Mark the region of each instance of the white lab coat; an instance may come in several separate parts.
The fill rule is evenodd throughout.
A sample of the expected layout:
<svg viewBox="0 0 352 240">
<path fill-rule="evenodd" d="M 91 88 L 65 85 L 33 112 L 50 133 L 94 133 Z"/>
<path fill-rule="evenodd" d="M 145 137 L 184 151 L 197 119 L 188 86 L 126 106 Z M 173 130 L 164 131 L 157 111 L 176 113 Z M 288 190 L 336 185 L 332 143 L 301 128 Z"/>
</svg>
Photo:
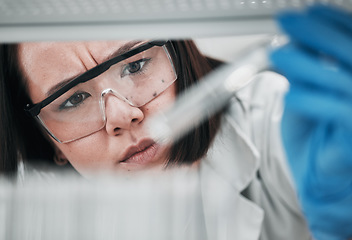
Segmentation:
<svg viewBox="0 0 352 240">
<path fill-rule="evenodd" d="M 214 141 L 213 145 L 206 158 L 201 161 L 200 172 L 200 178 L 205 220 L 208 239 L 271 240 L 303 240 L 311 238 L 298 204 L 286 162 L 280 137 L 280 121 L 282 113 L 282 102 L 284 94 L 288 88 L 288 81 L 280 75 L 267 71 L 256 78 L 233 98 L 228 111 L 222 120 L 222 126 Z"/>
</svg>

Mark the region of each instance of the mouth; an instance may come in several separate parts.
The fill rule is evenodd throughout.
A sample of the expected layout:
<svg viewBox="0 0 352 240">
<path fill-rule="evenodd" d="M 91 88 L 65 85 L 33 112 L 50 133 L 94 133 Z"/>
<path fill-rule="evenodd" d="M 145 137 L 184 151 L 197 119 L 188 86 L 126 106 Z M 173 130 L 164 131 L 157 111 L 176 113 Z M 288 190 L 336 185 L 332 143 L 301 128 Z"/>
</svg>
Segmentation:
<svg viewBox="0 0 352 240">
<path fill-rule="evenodd" d="M 125 164 L 129 163 L 138 164 L 146 164 L 153 161 L 154 157 L 155 156 L 157 152 L 158 146 L 153 140 L 147 139 L 148 140 L 143 140 L 136 145 L 133 145 L 128 148 L 127 149 L 121 161 L 118 162 L 121 164 Z"/>
</svg>

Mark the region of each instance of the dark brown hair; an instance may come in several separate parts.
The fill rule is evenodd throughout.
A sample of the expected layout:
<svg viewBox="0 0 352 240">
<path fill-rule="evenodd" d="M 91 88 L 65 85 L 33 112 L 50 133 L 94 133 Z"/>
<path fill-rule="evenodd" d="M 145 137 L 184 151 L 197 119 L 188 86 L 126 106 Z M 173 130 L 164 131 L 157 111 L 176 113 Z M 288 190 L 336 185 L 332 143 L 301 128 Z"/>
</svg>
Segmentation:
<svg viewBox="0 0 352 240">
<path fill-rule="evenodd" d="M 0 172 L 9 175 L 13 175 L 17 172 L 18 160 L 21 159 L 31 162 L 44 162 L 50 164 L 55 165 L 53 160 L 55 152 L 53 147 L 47 136 L 34 118 L 27 116 L 23 110 L 24 105 L 31 102 L 26 90 L 25 82 L 19 68 L 17 56 L 17 44 L 4 44 L 0 46 L 0 156 Z M 178 94 L 183 91 L 195 83 L 203 76 L 221 64 L 221 62 L 204 56 L 200 53 L 193 41 L 188 40 L 184 41 L 172 41 L 172 45 L 177 55 L 173 57 L 177 69 L 178 77 L 176 82 Z M 169 159 L 169 165 L 180 164 L 190 164 L 199 159 L 205 155 L 214 137 L 219 126 L 219 122 L 220 115 L 218 114 L 201 124 L 191 132 L 174 144 Z"/>
<path fill-rule="evenodd" d="M 171 43 L 173 45 L 177 54 L 178 59 L 174 59 L 177 63 L 177 70 L 178 74 L 177 85 L 178 94 L 191 86 L 208 73 L 220 65 L 222 65 L 220 61 L 204 56 L 198 49 L 193 41 L 187 40 L 189 41 L 175 41 Z M 191 164 L 205 155 L 219 127 L 220 121 L 220 113 L 202 123 L 173 145 L 170 157 L 170 164 L 182 164 L 186 163 Z"/>
</svg>

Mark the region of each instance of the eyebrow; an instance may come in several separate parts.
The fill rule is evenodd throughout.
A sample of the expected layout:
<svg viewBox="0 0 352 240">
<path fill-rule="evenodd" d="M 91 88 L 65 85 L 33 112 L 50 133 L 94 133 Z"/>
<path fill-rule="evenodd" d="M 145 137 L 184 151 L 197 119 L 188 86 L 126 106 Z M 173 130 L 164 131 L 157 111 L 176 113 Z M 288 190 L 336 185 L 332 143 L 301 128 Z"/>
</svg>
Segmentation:
<svg viewBox="0 0 352 240">
<path fill-rule="evenodd" d="M 131 41 L 126 43 L 120 47 L 115 51 L 111 54 L 104 58 L 102 63 L 103 63 L 111 59 L 123 54 L 127 52 L 143 41 Z M 61 81 L 53 86 L 47 91 L 46 96 L 49 97 L 64 86 L 84 73 L 81 73 L 77 75 Z"/>
</svg>

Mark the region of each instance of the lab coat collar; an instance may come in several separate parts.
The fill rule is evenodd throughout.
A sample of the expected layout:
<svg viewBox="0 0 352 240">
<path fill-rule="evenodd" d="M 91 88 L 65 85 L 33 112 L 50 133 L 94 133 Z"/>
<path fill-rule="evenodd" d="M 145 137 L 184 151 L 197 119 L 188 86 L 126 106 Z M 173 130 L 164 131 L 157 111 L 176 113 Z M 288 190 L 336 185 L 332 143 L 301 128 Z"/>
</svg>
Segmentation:
<svg viewBox="0 0 352 240">
<path fill-rule="evenodd" d="M 222 120 L 222 124 L 212 146 L 209 150 L 208 154 L 204 162 L 210 166 L 214 171 L 232 185 L 236 191 L 240 192 L 246 188 L 253 179 L 258 171 L 260 162 L 259 159 L 259 152 L 249 137 L 249 124 L 245 117 L 240 115 L 246 114 L 241 105 L 241 103 L 237 103 L 231 107 L 230 113 L 226 113 Z"/>
</svg>

